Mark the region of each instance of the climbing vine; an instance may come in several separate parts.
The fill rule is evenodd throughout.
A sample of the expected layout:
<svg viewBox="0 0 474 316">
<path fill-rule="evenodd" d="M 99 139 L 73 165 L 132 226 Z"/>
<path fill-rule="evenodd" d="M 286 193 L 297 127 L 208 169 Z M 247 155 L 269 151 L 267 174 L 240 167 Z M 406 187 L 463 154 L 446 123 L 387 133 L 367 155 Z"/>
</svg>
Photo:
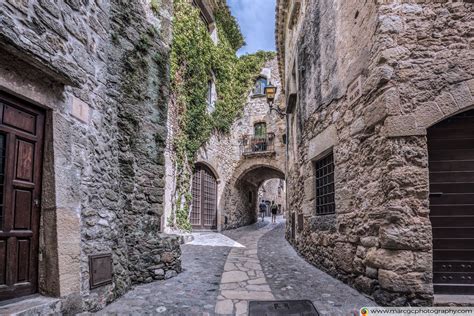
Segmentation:
<svg viewBox="0 0 474 316">
<path fill-rule="evenodd" d="M 259 52 L 255 54 L 236 57 L 236 51 L 245 43 L 235 18 L 230 13 L 224 0 L 219 0 L 214 10 L 219 39 L 216 46 L 212 40 L 206 25 L 201 19 L 199 10 L 188 0 L 174 0 L 174 20 L 173 43 L 171 58 L 171 73 L 172 101 L 177 110 L 178 132 L 175 136 L 174 151 L 176 155 L 176 189 L 174 211 L 170 219 L 170 224 L 184 230 L 190 230 L 189 215 L 191 201 L 190 188 L 193 163 L 197 152 L 201 146 L 205 144 L 213 132 L 229 133 L 233 122 L 239 117 L 243 109 L 249 92 L 265 61 L 275 57 L 273 52 Z M 209 113 L 207 104 L 208 84 L 214 74 L 218 98 L 213 112 Z"/>
</svg>

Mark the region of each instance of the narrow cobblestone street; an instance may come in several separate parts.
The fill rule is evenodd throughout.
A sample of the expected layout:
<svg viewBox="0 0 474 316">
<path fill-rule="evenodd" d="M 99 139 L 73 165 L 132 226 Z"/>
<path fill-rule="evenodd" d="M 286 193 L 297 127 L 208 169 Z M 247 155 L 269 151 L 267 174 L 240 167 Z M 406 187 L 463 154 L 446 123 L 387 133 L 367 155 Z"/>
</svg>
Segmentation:
<svg viewBox="0 0 474 316">
<path fill-rule="evenodd" d="M 218 234 L 213 238 L 201 238 L 207 242 L 201 243 L 198 234 L 194 242 L 182 246 L 184 271 L 176 277 L 168 280 L 155 282 L 137 287 L 100 312 L 99 315 L 135 315 L 142 314 L 185 315 L 247 315 L 248 300 L 310 299 L 322 315 L 356 315 L 362 306 L 374 306 L 375 303 L 353 289 L 307 263 L 297 254 L 284 238 L 284 220 L 280 219 L 277 224 L 270 224 L 267 219 L 264 226 L 260 223 Z"/>
</svg>

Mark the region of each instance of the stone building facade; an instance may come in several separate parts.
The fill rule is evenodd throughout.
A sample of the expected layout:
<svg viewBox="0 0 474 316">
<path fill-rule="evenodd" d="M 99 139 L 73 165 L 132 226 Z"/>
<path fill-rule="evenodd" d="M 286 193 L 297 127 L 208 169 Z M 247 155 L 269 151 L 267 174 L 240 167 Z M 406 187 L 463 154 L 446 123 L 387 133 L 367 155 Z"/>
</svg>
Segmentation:
<svg viewBox="0 0 474 316">
<path fill-rule="evenodd" d="M 0 131 L 2 155 L 2 186 L 4 190 L 0 224 L 0 301 L 38 292 L 43 295 L 63 299 L 53 308 L 67 312 L 99 309 L 124 293 L 134 284 L 172 277 L 181 271 L 179 237 L 161 234 L 161 220 L 165 182 L 164 151 L 166 137 L 167 105 L 169 82 L 168 60 L 171 38 L 172 0 L 117 1 L 39 0 L 31 1 L 1 0 L 0 5 L 0 105 L 2 109 Z"/>
<path fill-rule="evenodd" d="M 200 175 L 194 175 L 194 180 L 199 176 L 203 175 L 215 183 L 211 193 L 212 199 L 212 221 L 215 225 L 193 227 L 194 230 L 210 229 L 218 231 L 243 226 L 255 222 L 257 215 L 258 189 L 266 180 L 276 178 L 285 179 L 285 145 L 284 141 L 285 121 L 275 112 L 270 113 L 266 98 L 259 86 L 260 82 L 271 83 L 280 89 L 280 80 L 277 62 L 276 58 L 267 62 L 256 81 L 256 88 L 250 93 L 241 117 L 233 123 L 230 134 L 213 133 L 209 141 L 199 150 L 194 169 L 200 170 Z M 191 223 L 193 224 L 193 212 L 196 213 L 196 201 L 201 201 L 202 194 L 196 191 L 196 187 L 200 186 L 200 182 L 193 181 L 193 206 L 195 210 L 191 209 Z M 277 98 L 277 104 L 281 100 L 279 92 Z M 171 209 L 167 209 L 167 216 L 171 213 Z"/>
<path fill-rule="evenodd" d="M 351 1 L 279 0 L 277 6 L 277 46 L 288 117 L 288 171 L 287 176 L 289 215 L 287 237 L 298 251 L 312 263 L 338 278 L 373 297 L 377 303 L 384 305 L 431 305 L 438 294 L 472 294 L 474 284 L 472 228 L 474 152 L 472 135 L 474 79 L 473 20 L 473 5 L 471 1 L 409 1 L 401 0 Z"/>
</svg>

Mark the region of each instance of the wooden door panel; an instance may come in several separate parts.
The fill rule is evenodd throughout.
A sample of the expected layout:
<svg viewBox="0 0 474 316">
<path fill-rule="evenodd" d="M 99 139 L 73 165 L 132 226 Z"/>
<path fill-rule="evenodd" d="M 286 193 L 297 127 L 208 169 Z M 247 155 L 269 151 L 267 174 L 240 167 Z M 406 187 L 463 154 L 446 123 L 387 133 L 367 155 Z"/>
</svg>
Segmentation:
<svg viewBox="0 0 474 316">
<path fill-rule="evenodd" d="M 434 273 L 433 278 L 434 276 L 434 280 L 435 283 L 456 284 L 472 284 L 472 280 L 474 279 L 474 273 L 453 273 L 449 272 L 451 273 Z"/>
<path fill-rule="evenodd" d="M 474 192 L 474 182 L 472 183 L 434 183 L 430 184 L 430 192 L 436 192 L 445 194 L 452 193 L 469 193 Z M 474 208 L 473 210 L 473 215 L 474 213 Z"/>
<path fill-rule="evenodd" d="M 7 261 L 6 263 L 7 257 L 7 240 L 5 239 L 0 239 L 0 285 L 5 285 L 6 283 L 6 271 Z"/>
<path fill-rule="evenodd" d="M 443 139 L 430 139 L 428 142 L 428 146 L 430 146 L 444 150 L 448 150 L 455 149 L 453 150 L 464 149 L 471 149 L 472 147 L 472 143 L 474 142 L 474 138 L 470 138 L 466 136 L 467 137 L 460 138 L 462 137 L 454 137 Z"/>
<path fill-rule="evenodd" d="M 474 215 L 474 208 L 470 205 L 431 205 L 430 208 L 430 213 L 431 217 L 446 216 L 461 216 L 468 215 L 466 216 Z"/>
<path fill-rule="evenodd" d="M 1 193 L 0 198 L 0 282 L 0 300 L 15 298 L 21 296 L 35 293 L 37 289 L 37 277 L 39 217 L 39 203 L 34 202 L 40 200 L 41 184 L 41 165 L 43 141 L 44 117 L 43 111 L 25 104 L 19 100 L 0 92 L 0 189 Z"/>
<path fill-rule="evenodd" d="M 213 229 L 217 228 L 217 181 L 214 175 L 208 168 L 201 166 L 196 166 L 193 176 L 192 191 L 192 208 L 190 218 L 191 225 L 196 229 Z"/>
<path fill-rule="evenodd" d="M 16 277 L 15 283 L 22 283 L 30 281 L 29 276 L 30 248 L 30 239 L 17 239 L 17 263 L 18 269 Z"/>
<path fill-rule="evenodd" d="M 6 142 L 6 135 L 2 133 L 0 133 L 0 231 L 3 231 L 4 215 L 4 189 L 5 173 L 5 164 Z"/>
<path fill-rule="evenodd" d="M 474 203 L 474 193 L 458 193 L 460 194 L 452 193 L 447 193 L 437 196 L 432 196 L 431 198 L 433 205 L 458 205 L 456 204 L 466 205 L 468 204 L 473 205 Z"/>
<path fill-rule="evenodd" d="M 455 171 L 474 170 L 474 160 L 469 161 L 463 160 L 465 161 L 456 161 L 452 160 L 454 161 L 434 161 L 430 162 L 430 170 L 433 172 L 440 172 Z"/>
<path fill-rule="evenodd" d="M 435 261 L 434 264 L 434 268 L 436 271 L 440 271 L 441 273 L 446 272 L 465 272 L 474 273 L 474 261 L 471 262 L 467 261 L 460 262 L 442 261 Z"/>
<path fill-rule="evenodd" d="M 14 215 L 14 226 L 13 226 L 15 230 L 31 230 L 31 217 L 33 209 L 32 208 L 33 204 L 32 193 L 31 191 L 20 190 L 18 188 L 15 192 L 14 207 L 13 205 Z"/>
<path fill-rule="evenodd" d="M 451 250 L 460 249 L 470 249 L 474 250 L 474 239 L 470 239 L 463 236 L 463 238 L 439 238 L 433 239 L 433 247 L 437 249 L 453 249 Z"/>
<path fill-rule="evenodd" d="M 201 226 L 201 170 L 197 166 L 193 174 L 192 191 L 192 207 L 190 217 L 190 222 L 193 227 L 197 227 Z"/>
<path fill-rule="evenodd" d="M 463 227 L 456 227 L 455 229 L 451 228 L 442 227 L 442 228 L 433 227 L 433 235 L 434 235 L 438 238 L 467 238 L 474 239 L 474 228 L 473 230 L 472 227 L 461 228 Z"/>
<path fill-rule="evenodd" d="M 446 294 L 463 294 L 474 293 L 474 139 L 474 109 L 448 119 L 428 129 L 428 141 L 430 189 L 430 217 L 433 229 L 433 280 L 435 293 Z"/>
<path fill-rule="evenodd" d="M 216 194 L 217 190 L 217 186 L 215 177 L 207 170 L 203 169 L 203 195 L 204 199 L 203 208 L 203 226 L 207 228 L 212 228 L 216 226 L 216 214 L 217 198 Z"/>
<path fill-rule="evenodd" d="M 433 161 L 452 160 L 472 160 L 474 155 L 474 149 L 469 149 L 451 150 L 447 150 L 441 149 L 443 150 L 434 150 L 429 153 L 430 157 Z"/>
<path fill-rule="evenodd" d="M 433 228 L 440 227 L 444 227 L 448 228 L 455 229 L 463 227 L 474 227 L 474 216 L 432 216 L 431 219 L 432 224 Z"/>
<path fill-rule="evenodd" d="M 434 292 L 438 294 L 460 295 L 474 295 L 474 287 L 469 285 L 455 284 L 457 285 L 441 284 L 434 284 Z"/>
<path fill-rule="evenodd" d="M 33 182 L 34 159 L 35 147 L 34 143 L 25 141 L 17 138 L 17 143 L 16 147 L 17 151 L 16 160 L 15 167 L 16 165 L 16 173 L 15 180 L 19 180 L 29 182 Z"/>
<path fill-rule="evenodd" d="M 433 256 L 434 260 L 439 261 L 444 261 L 448 260 L 453 261 L 474 261 L 474 249 L 472 250 L 450 250 L 434 249 L 433 252 Z"/>
<path fill-rule="evenodd" d="M 430 178 L 433 183 L 447 183 L 445 182 L 454 183 L 470 183 L 474 182 L 474 171 L 461 171 L 453 172 L 455 171 L 452 171 L 448 172 L 431 172 L 430 174 Z"/>
<path fill-rule="evenodd" d="M 4 105 L 3 124 L 23 131 L 35 135 L 36 133 L 36 120 L 37 122 L 36 116 L 16 107 L 9 105 Z"/>
<path fill-rule="evenodd" d="M 468 138 L 474 138 L 474 127 L 472 126 L 464 126 L 461 128 L 457 128 L 453 127 L 449 128 L 440 128 L 434 129 L 430 131 L 430 138 L 428 141 L 440 139 L 445 139 Z"/>
</svg>

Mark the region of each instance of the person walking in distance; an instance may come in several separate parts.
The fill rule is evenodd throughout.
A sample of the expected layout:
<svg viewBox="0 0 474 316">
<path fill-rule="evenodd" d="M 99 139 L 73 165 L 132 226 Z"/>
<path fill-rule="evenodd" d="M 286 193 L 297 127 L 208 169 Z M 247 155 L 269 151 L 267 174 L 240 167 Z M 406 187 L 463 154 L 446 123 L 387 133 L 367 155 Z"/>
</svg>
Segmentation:
<svg viewBox="0 0 474 316">
<path fill-rule="evenodd" d="M 272 201 L 271 206 L 272 219 L 272 223 L 276 223 L 276 218 L 278 210 L 278 206 L 275 203 L 275 201 Z"/>
<path fill-rule="evenodd" d="M 264 220 L 265 214 L 267 210 L 267 207 L 266 202 L 265 204 L 263 200 L 262 200 L 259 205 L 259 209 L 262 220 L 263 223 Z"/>
</svg>

